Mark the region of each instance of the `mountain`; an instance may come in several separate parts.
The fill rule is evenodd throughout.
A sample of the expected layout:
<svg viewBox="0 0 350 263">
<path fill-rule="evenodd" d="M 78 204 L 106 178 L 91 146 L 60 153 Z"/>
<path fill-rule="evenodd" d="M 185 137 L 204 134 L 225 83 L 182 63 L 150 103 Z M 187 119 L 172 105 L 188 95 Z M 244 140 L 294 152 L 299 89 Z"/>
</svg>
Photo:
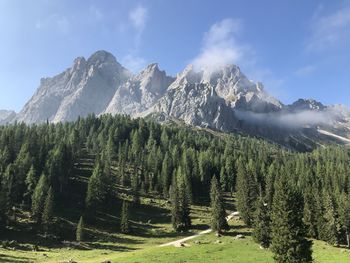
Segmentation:
<svg viewBox="0 0 350 263">
<path fill-rule="evenodd" d="M 15 119 L 16 115 L 17 114 L 13 111 L 5 110 L 0 110 L 0 125 L 2 125 L 10 122 Z"/>
<path fill-rule="evenodd" d="M 18 115 L 16 119 L 21 122 L 30 123 L 39 123 L 48 120 L 52 122 L 69 121 L 75 120 L 79 116 L 85 116 L 90 113 L 94 113 L 98 114 L 104 111 L 120 84 L 126 81 L 130 75 L 130 72 L 120 65 L 112 54 L 105 51 L 98 51 L 86 60 L 82 57 L 75 59 L 73 66 L 62 73 L 51 78 L 43 78 L 38 89 L 34 95 L 24 107 Z"/>
<path fill-rule="evenodd" d="M 119 114 L 127 114 L 133 116 L 141 112 L 146 110 L 155 104 L 156 101 L 163 96 L 169 86 L 174 80 L 173 78 L 166 75 L 165 71 L 160 71 L 157 63 L 148 66 L 138 74 L 132 77 L 118 88 L 116 92 L 104 113 Z"/>
<path fill-rule="evenodd" d="M 280 110 L 283 106 L 281 102 L 271 97 L 265 92 L 261 83 L 250 82 L 237 66 L 231 65 L 225 66 L 214 72 L 205 70 L 196 72 L 191 65 L 178 75 L 174 82 L 170 85 L 166 94 L 151 108 L 140 114 L 140 116 L 155 115 L 161 115 L 163 119 L 172 118 L 183 120 L 186 124 L 217 129 L 225 131 L 232 131 L 237 125 L 238 120 L 235 114 L 235 110 L 240 110 L 256 112 L 271 112 Z"/>
<path fill-rule="evenodd" d="M 190 65 L 174 77 L 168 76 L 165 71 L 160 70 L 157 63 L 150 64 L 138 74 L 133 74 L 121 65 L 112 54 L 105 51 L 98 51 L 87 59 L 80 57 L 76 58 L 72 66 L 60 74 L 49 78 L 43 78 L 38 89 L 19 114 L 11 116 L 10 120 L 28 123 L 55 122 L 73 121 L 80 116 L 84 117 L 91 113 L 98 115 L 107 114 L 125 114 L 135 117 L 144 117 L 153 118 L 160 122 L 182 122 L 187 125 L 227 132 L 238 132 L 264 138 L 292 148 L 308 150 L 328 142 L 347 143 L 350 137 L 350 112 L 346 107 L 339 105 L 327 106 L 317 101 L 310 99 L 301 99 L 289 105 L 285 105 L 277 99 L 269 95 L 262 83 L 249 80 L 237 65 L 225 65 L 213 70 L 196 70 Z"/>
</svg>

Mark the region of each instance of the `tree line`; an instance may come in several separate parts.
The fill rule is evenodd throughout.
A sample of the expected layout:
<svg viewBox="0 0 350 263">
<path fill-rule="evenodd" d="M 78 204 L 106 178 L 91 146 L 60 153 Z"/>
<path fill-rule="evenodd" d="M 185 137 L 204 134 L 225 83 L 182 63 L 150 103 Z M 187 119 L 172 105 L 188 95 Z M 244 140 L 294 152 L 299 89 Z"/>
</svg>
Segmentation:
<svg viewBox="0 0 350 263">
<path fill-rule="evenodd" d="M 74 190 L 71 181 L 77 174 L 77 164 L 84 155 L 94 156 L 94 166 L 82 201 L 83 207 L 79 225 L 84 225 L 84 220 L 94 221 L 96 211 L 103 210 L 103 205 L 116 195 L 116 184 L 130 189 L 133 198 L 132 202 L 138 204 L 141 195 L 155 193 L 169 200 L 172 205 L 172 223 L 175 230 L 182 231 L 191 227 L 190 204 L 212 200 L 213 219 L 212 228 L 217 229 L 226 229 L 223 218 L 222 192 L 236 193 L 238 210 L 245 223 L 254 228 L 254 238 L 263 246 L 279 252 L 278 244 L 284 243 L 277 237 L 277 229 L 284 227 L 290 231 L 300 233 L 298 244 L 306 242 L 301 236 L 323 240 L 333 245 L 350 244 L 350 208 L 349 151 L 346 147 L 331 146 L 304 153 L 294 152 L 263 140 L 237 135 L 218 133 L 213 133 L 172 124 L 160 125 L 152 121 L 121 116 L 113 117 L 109 115 L 98 117 L 91 115 L 70 123 L 32 125 L 16 124 L 0 127 L 0 175 L 1 183 L 0 206 L 0 225 L 5 226 L 13 221 L 16 206 L 30 210 L 33 220 L 45 226 L 48 232 L 56 210 L 56 204 L 68 202 L 70 196 Z M 128 232 L 128 202 L 124 203 L 120 212 L 121 224 L 120 231 Z M 295 211 L 292 215 L 284 211 Z M 283 237 L 287 232 L 278 234 Z"/>
</svg>

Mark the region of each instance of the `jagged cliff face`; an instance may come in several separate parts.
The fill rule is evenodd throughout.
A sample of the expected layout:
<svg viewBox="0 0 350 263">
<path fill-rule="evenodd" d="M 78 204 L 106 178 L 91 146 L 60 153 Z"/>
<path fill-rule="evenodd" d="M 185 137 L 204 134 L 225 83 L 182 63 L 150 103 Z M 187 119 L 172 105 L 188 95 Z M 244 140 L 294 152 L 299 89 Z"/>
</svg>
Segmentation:
<svg viewBox="0 0 350 263">
<path fill-rule="evenodd" d="M 226 131 L 232 131 L 237 125 L 237 119 L 235 115 L 235 110 L 240 110 L 258 112 L 267 112 L 280 110 L 283 106 L 279 101 L 272 98 L 264 91 L 261 83 L 255 83 L 248 80 L 241 72 L 239 68 L 233 65 L 228 65 L 215 72 L 203 71 L 195 72 L 190 64 L 183 72 L 179 74 L 174 82 L 170 85 L 166 94 L 150 109 L 140 114 L 140 116 L 155 115 L 159 115 L 166 119 L 168 117 L 182 120 L 187 124 L 218 129 Z"/>
<path fill-rule="evenodd" d="M 190 65 L 174 78 L 169 76 L 165 72 L 160 70 L 157 64 L 151 64 L 138 74 L 134 75 L 117 62 L 116 58 L 111 54 L 105 51 L 98 51 L 87 59 L 80 57 L 74 60 L 73 66 L 55 77 L 42 79 L 40 86 L 34 95 L 19 114 L 0 112 L 0 124 L 17 121 L 26 123 L 57 122 L 72 121 L 92 113 L 97 115 L 106 114 L 127 114 L 133 117 L 151 117 L 161 122 L 172 120 L 179 120 L 190 125 L 230 132 L 237 131 L 256 136 L 260 136 L 285 145 L 306 145 L 310 148 L 325 140 L 325 135 L 338 139 L 335 135 L 350 139 L 350 111 L 342 105 L 326 106 L 314 100 L 301 99 L 290 105 L 284 105 L 278 100 L 268 94 L 261 83 L 251 81 L 241 72 L 240 68 L 234 65 L 222 66 L 214 71 L 205 70 L 197 71 Z"/>
<path fill-rule="evenodd" d="M 87 61 L 82 57 L 75 59 L 73 66 L 55 77 L 42 79 L 40 86 L 34 95 L 17 116 L 17 120 L 29 123 L 39 123 L 48 120 L 52 122 L 69 121 L 75 120 L 79 116 L 85 116 L 90 113 L 94 113 L 98 114 L 104 111 L 116 91 L 118 86 L 125 81 L 131 74 L 118 63 L 113 55 L 104 51 L 97 51 Z"/>
<path fill-rule="evenodd" d="M 165 71 L 160 71 L 157 64 L 150 64 L 148 67 L 135 76 L 132 77 L 119 87 L 116 92 L 104 113 L 117 114 L 127 114 L 133 116 L 148 109 L 155 104 L 156 101 L 164 95 L 167 89 L 174 79 L 166 75 Z"/>
</svg>

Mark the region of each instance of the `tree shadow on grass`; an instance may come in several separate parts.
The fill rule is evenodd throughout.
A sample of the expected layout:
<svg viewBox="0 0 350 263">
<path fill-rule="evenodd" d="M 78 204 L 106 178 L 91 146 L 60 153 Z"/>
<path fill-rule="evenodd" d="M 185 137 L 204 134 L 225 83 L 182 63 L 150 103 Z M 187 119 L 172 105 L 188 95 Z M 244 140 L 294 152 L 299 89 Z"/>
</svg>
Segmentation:
<svg viewBox="0 0 350 263">
<path fill-rule="evenodd" d="M 225 236 L 230 236 L 234 237 L 238 235 L 249 236 L 253 235 L 252 234 L 251 230 L 248 229 L 247 226 L 243 225 L 237 225 L 239 226 L 235 226 L 231 227 L 230 231 L 225 233 Z"/>
<path fill-rule="evenodd" d="M 11 256 L 9 255 L 0 254 L 0 262 L 7 263 L 24 263 L 33 262 L 33 259 L 28 257 Z"/>
<path fill-rule="evenodd" d="M 140 240 L 134 239 L 133 238 L 129 238 L 125 236 L 120 237 L 120 236 L 111 235 L 111 233 L 103 231 L 97 230 L 99 231 L 95 230 L 93 231 L 89 231 L 89 239 L 92 240 L 97 240 L 101 242 L 107 242 L 123 244 L 139 244 L 144 243 Z"/>
<path fill-rule="evenodd" d="M 136 248 L 132 248 L 124 246 L 108 244 L 98 243 L 90 243 L 89 246 L 90 249 L 110 250 L 116 252 L 124 252 L 136 250 Z"/>
<path fill-rule="evenodd" d="M 210 228 L 207 224 L 197 224 L 195 225 L 194 225 L 190 228 L 194 230 L 199 230 L 201 231 L 206 230 Z"/>
</svg>

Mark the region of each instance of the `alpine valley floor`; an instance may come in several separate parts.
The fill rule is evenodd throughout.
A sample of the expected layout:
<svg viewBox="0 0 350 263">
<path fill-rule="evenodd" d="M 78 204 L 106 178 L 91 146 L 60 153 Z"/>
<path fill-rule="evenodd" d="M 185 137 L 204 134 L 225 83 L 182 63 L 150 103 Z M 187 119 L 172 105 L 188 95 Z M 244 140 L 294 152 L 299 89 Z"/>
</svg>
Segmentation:
<svg viewBox="0 0 350 263">
<path fill-rule="evenodd" d="M 170 216 L 160 217 L 154 213 L 159 209 L 164 209 L 165 201 L 161 199 L 142 198 L 141 208 L 137 214 L 133 214 L 131 219 L 134 226 L 139 224 L 140 217 L 147 219 L 148 223 L 135 228 L 133 235 L 127 235 L 111 233 L 106 229 L 89 229 L 90 234 L 103 235 L 106 241 L 109 237 L 109 242 L 66 243 L 61 245 L 54 244 L 40 247 L 38 252 L 31 251 L 32 244 L 18 243 L 12 248 L 0 248 L 0 262 L 67 262 L 71 260 L 79 263 L 106 262 L 145 263 L 152 262 L 172 262 L 176 263 L 207 262 L 274 262 L 271 251 L 260 248 L 251 238 L 251 229 L 245 227 L 239 219 L 235 218 L 229 221 L 231 229 L 219 238 L 213 233 L 205 234 L 190 240 L 180 247 L 168 246 L 163 248 L 159 245 L 188 236 L 207 229 L 210 220 L 207 206 L 192 206 L 193 229 L 187 233 L 175 234 L 171 228 Z M 330 246 L 324 242 L 313 240 L 313 257 L 316 263 L 338 263 L 350 261 L 350 250 Z M 226 204 L 229 213 L 234 210 L 234 200 L 226 194 Z M 244 238 L 236 238 L 240 233 Z"/>
</svg>

